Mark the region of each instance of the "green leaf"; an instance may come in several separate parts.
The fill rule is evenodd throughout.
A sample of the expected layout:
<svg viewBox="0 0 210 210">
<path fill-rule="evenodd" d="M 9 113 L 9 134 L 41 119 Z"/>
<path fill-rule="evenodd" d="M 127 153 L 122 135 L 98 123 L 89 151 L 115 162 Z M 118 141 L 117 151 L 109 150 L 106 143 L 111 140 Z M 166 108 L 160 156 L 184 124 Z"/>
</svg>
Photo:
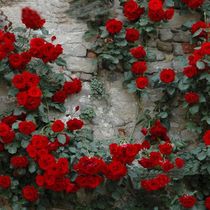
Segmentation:
<svg viewBox="0 0 210 210">
<path fill-rule="evenodd" d="M 199 105 L 195 105 L 191 107 L 190 108 L 189 110 L 192 115 L 196 114 L 197 112 L 198 114 L 199 109 Z"/>
<path fill-rule="evenodd" d="M 58 142 L 62 144 L 65 144 L 66 142 L 66 136 L 64 134 L 60 134 L 56 137 L 58 138 Z"/>
<path fill-rule="evenodd" d="M 205 64 L 201 61 L 197 61 L 196 65 L 198 69 L 202 69 L 201 70 L 205 68 Z"/>
<path fill-rule="evenodd" d="M 56 59 L 55 63 L 59 66 L 67 66 L 67 64 L 65 60 L 61 57 L 60 57 Z"/>
<path fill-rule="evenodd" d="M 202 161 L 203 160 L 207 157 L 207 154 L 203 151 L 197 155 L 198 160 Z"/>
<path fill-rule="evenodd" d="M 193 35 L 193 37 L 197 37 L 199 34 L 200 36 L 200 34 L 203 30 L 203 28 L 200 28 L 200 29 L 196 31 Z"/>
<path fill-rule="evenodd" d="M 34 173 L 37 169 L 37 167 L 35 163 L 33 162 L 31 162 L 28 168 L 28 169 L 30 173 Z"/>
</svg>

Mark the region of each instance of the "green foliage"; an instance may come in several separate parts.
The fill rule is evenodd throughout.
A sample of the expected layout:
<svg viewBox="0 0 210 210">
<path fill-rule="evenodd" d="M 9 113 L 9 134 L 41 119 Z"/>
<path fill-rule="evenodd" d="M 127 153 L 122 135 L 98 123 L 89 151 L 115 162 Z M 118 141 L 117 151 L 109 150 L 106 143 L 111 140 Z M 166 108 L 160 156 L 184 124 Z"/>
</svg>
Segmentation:
<svg viewBox="0 0 210 210">
<path fill-rule="evenodd" d="M 105 88 L 103 82 L 102 82 L 96 78 L 95 78 L 91 80 L 90 87 L 90 93 L 92 97 L 98 99 L 102 99 L 106 97 L 106 93 Z"/>
<path fill-rule="evenodd" d="M 87 107 L 81 111 L 80 118 L 84 120 L 91 121 L 92 121 L 95 116 L 96 116 L 96 114 L 93 108 L 91 107 Z"/>
</svg>

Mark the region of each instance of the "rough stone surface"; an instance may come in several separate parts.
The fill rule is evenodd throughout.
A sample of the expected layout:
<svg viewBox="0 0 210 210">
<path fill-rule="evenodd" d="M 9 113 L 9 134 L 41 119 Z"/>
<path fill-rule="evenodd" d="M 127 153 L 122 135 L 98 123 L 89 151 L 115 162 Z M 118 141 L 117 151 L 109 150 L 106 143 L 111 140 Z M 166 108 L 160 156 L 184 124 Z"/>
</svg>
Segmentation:
<svg viewBox="0 0 210 210">
<path fill-rule="evenodd" d="M 175 56 L 179 55 L 183 55 L 184 54 L 182 45 L 178 43 L 174 43 L 176 44 L 173 44 L 174 51 L 174 55 L 177 55 Z"/>
<path fill-rule="evenodd" d="M 157 42 L 157 48 L 162 51 L 164 51 L 170 53 L 173 51 L 173 45 L 171 43 L 167 42 L 163 42 L 159 40 Z"/>
<path fill-rule="evenodd" d="M 175 42 L 189 42 L 190 38 L 190 33 L 188 32 L 179 31 L 175 31 L 175 33 L 173 39 Z"/>
<path fill-rule="evenodd" d="M 160 32 L 160 40 L 163 41 L 171 41 L 173 37 L 173 34 L 170 29 L 161 29 Z"/>
</svg>

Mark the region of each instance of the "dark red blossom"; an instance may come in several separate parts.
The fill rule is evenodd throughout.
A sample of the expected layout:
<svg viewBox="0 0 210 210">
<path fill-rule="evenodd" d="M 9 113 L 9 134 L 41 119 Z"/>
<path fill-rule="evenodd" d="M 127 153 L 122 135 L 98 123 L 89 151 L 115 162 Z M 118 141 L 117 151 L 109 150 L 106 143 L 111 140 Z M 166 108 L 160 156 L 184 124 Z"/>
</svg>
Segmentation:
<svg viewBox="0 0 210 210">
<path fill-rule="evenodd" d="M 95 175 L 79 175 L 81 176 L 77 176 L 77 179 L 76 177 L 75 183 L 81 188 L 94 189 L 102 183 L 103 179 L 101 176 Z"/>
<path fill-rule="evenodd" d="M 55 132 L 62 132 L 64 129 L 65 125 L 61 120 L 57 120 L 55 121 L 54 121 L 51 127 L 52 131 Z"/>
<path fill-rule="evenodd" d="M 144 76 L 140 77 L 139 76 L 136 80 L 136 87 L 139 89 L 143 89 L 147 87 L 149 83 L 148 78 Z"/>
<path fill-rule="evenodd" d="M 195 197 L 190 195 L 184 195 L 179 198 L 179 203 L 185 208 L 191 208 L 195 205 L 196 201 L 197 201 Z"/>
<path fill-rule="evenodd" d="M 170 69 L 163 69 L 160 73 L 160 80 L 163 82 L 169 84 L 167 83 L 172 83 L 175 79 L 175 74 L 174 70 Z"/>
<path fill-rule="evenodd" d="M 45 23 L 45 20 L 41 18 L 41 17 L 38 13 L 37 11 L 33 10 L 28 7 L 26 7 L 22 9 L 22 19 L 23 25 L 24 23 L 26 27 L 31 29 L 36 30 L 42 28 Z"/>
<path fill-rule="evenodd" d="M 198 69 L 194 66 L 187 66 L 189 67 L 185 67 L 183 71 L 183 73 L 186 77 L 191 78 L 192 78 L 198 75 Z"/>
<path fill-rule="evenodd" d="M 23 186 L 22 193 L 23 198 L 27 200 L 27 201 L 34 202 L 38 200 L 39 196 L 37 189 L 33 186 L 29 185 L 28 185 L 24 187 Z"/>
<path fill-rule="evenodd" d="M 208 130 L 204 133 L 203 138 L 203 140 L 207 147 L 208 146 L 210 145 L 210 130 Z"/>
<path fill-rule="evenodd" d="M 109 33 L 113 35 L 118 33 L 122 30 L 123 24 L 122 22 L 116 19 L 111 19 L 107 21 L 106 24 L 106 28 Z"/>
<path fill-rule="evenodd" d="M 182 0 L 182 2 L 184 2 L 189 8 L 194 9 L 198 8 L 198 7 L 202 6 L 202 5 L 204 2 L 204 0 Z"/>
<path fill-rule="evenodd" d="M 126 31 L 126 35 L 125 39 L 129 42 L 134 42 L 138 40 L 140 36 L 140 34 L 138 30 L 134 28 L 127 28 Z"/>
<path fill-rule="evenodd" d="M 187 103 L 189 103 L 191 105 L 199 103 L 199 98 L 200 98 L 198 94 L 195 92 L 188 92 L 186 93 L 185 93 L 184 97 Z"/>
<path fill-rule="evenodd" d="M 25 168 L 27 167 L 29 162 L 26 156 L 13 156 L 10 161 L 11 165 L 15 168 Z"/>
<path fill-rule="evenodd" d="M 34 122 L 30 121 L 23 121 L 19 123 L 19 131 L 24 134 L 27 135 L 29 135 L 36 130 L 36 124 Z"/>
<path fill-rule="evenodd" d="M 139 6 L 137 2 L 133 0 L 128 0 L 128 1 L 124 3 L 123 8 L 124 15 L 128 20 L 133 21 L 134 21 L 140 18 L 140 16 L 144 13 L 145 9 L 144 8 Z"/>
<path fill-rule="evenodd" d="M 146 52 L 142 46 L 140 46 L 130 49 L 130 52 L 134 58 L 139 59 L 144 58 L 146 56 Z"/>
<path fill-rule="evenodd" d="M 175 160 L 175 164 L 178 169 L 183 168 L 185 164 L 185 161 L 181 158 L 177 157 Z"/>
<path fill-rule="evenodd" d="M 4 175 L 0 175 L 0 188 L 6 189 L 10 187 L 11 183 L 11 178 L 8 176 Z"/>
<path fill-rule="evenodd" d="M 76 118 L 72 118 L 74 119 L 70 119 L 67 123 L 66 122 L 68 130 L 72 131 L 81 129 L 82 128 L 84 124 L 82 120 Z"/>
<path fill-rule="evenodd" d="M 80 92 L 82 88 L 82 84 L 80 79 L 74 78 L 76 79 L 71 80 L 73 81 L 68 81 L 64 83 L 63 89 L 66 93 L 67 94 L 71 94 L 69 95 L 74 94 L 75 94 Z"/>
<path fill-rule="evenodd" d="M 132 73 L 137 74 L 143 74 L 147 69 L 147 63 L 144 61 L 137 61 L 132 64 L 132 68 L 131 69 Z"/>
<path fill-rule="evenodd" d="M 205 207 L 208 209 L 206 210 L 210 210 L 210 196 L 208 196 L 205 200 Z"/>
</svg>

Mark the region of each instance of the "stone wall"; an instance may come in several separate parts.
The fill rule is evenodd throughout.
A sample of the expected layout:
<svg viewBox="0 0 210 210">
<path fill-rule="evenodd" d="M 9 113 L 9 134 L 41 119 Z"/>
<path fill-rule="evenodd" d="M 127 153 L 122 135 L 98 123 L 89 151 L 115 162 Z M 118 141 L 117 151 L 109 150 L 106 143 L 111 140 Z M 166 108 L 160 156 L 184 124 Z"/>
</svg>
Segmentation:
<svg viewBox="0 0 210 210">
<path fill-rule="evenodd" d="M 122 86 L 123 75 L 119 73 L 112 74 L 104 70 L 98 72 L 99 77 L 104 83 L 108 97 L 106 100 L 92 100 L 90 94 L 90 81 L 93 76 L 97 74 L 97 65 L 92 56 L 87 52 L 91 45 L 83 40 L 83 35 L 87 28 L 86 24 L 77 20 L 70 18 L 65 12 L 71 5 L 70 0 L 14 0 L 12 1 L 1 1 L 5 3 L 0 3 L 1 9 L 15 25 L 20 25 L 20 18 L 21 8 L 27 6 L 37 9 L 47 21 L 46 26 L 49 30 L 51 35 L 56 35 L 58 43 L 63 44 L 65 57 L 68 63 L 68 71 L 64 72 L 73 76 L 78 76 L 84 81 L 83 90 L 79 95 L 72 98 L 66 102 L 67 112 L 70 112 L 74 107 L 78 105 L 82 108 L 88 106 L 93 107 L 96 112 L 96 116 L 92 124 L 89 125 L 94 131 L 95 140 L 114 140 L 115 136 L 122 133 L 127 133 L 128 135 L 134 124 L 138 107 L 135 96 L 128 93 Z M 190 37 L 189 32 L 183 32 L 180 27 L 186 20 L 199 19 L 199 15 L 195 13 L 194 14 L 180 15 L 178 10 L 173 20 L 158 30 L 156 37 L 152 37 L 148 42 L 147 47 L 154 55 L 148 64 L 150 72 L 158 71 L 163 68 L 173 68 L 177 71 L 181 71 L 180 65 L 179 56 L 191 52 L 189 41 Z M 186 138 L 188 134 L 186 133 L 185 124 L 183 120 L 183 112 L 179 109 L 174 111 L 174 118 L 172 121 L 172 134 L 178 138 Z M 154 102 L 160 95 L 159 91 L 150 90 L 150 97 L 143 99 L 142 104 L 143 109 L 152 107 Z M 136 130 L 136 138 L 140 138 L 139 127 Z M 6 91 L 0 92 L 0 94 L 6 96 Z M 65 118 L 65 114 L 59 117 Z M 1 110 L 4 103 L 1 103 Z M 58 116 L 53 114 L 52 117 Z"/>
</svg>

